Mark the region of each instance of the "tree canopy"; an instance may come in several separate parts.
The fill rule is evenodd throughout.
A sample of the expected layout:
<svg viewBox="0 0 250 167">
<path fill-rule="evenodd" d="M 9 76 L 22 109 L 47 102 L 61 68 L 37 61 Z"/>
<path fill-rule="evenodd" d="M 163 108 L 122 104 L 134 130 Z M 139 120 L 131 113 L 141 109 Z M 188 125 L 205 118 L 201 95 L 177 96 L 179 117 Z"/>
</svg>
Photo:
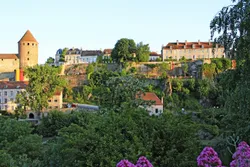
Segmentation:
<svg viewBox="0 0 250 167">
<path fill-rule="evenodd" d="M 141 41 L 138 45 L 137 43 L 136 56 L 139 62 L 148 62 L 149 60 L 150 51 L 149 44 L 143 44 Z"/>
<path fill-rule="evenodd" d="M 132 60 L 133 58 L 133 54 L 137 53 L 136 52 L 136 45 L 133 39 L 121 38 L 123 39 L 118 40 L 116 44 L 115 45 L 114 49 L 112 51 L 111 56 L 113 60 L 120 64 L 129 60 Z"/>
<path fill-rule="evenodd" d="M 25 76 L 29 79 L 29 83 L 27 87 L 26 86 L 26 91 L 21 95 L 23 96 L 18 96 L 17 100 L 20 104 L 20 105 L 24 107 L 27 106 L 27 101 L 28 103 L 30 108 L 35 111 L 39 112 L 44 109 L 48 107 L 48 99 L 52 97 L 56 90 L 62 90 L 62 87 L 66 84 L 65 80 L 61 77 L 59 76 L 60 70 L 60 68 L 52 67 L 46 64 L 44 65 L 37 65 L 33 67 L 28 67 L 25 71 Z"/>
</svg>

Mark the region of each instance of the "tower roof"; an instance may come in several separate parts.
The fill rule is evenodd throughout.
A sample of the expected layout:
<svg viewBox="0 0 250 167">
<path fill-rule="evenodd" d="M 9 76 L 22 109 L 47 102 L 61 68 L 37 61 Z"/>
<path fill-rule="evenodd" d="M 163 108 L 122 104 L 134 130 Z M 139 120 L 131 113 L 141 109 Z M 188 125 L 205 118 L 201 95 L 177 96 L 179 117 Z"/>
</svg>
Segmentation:
<svg viewBox="0 0 250 167">
<path fill-rule="evenodd" d="M 39 43 L 37 41 L 29 30 L 27 30 L 25 34 L 23 36 L 19 41 L 20 42 L 25 42 L 23 41 L 27 42 L 25 41 L 34 42 Z"/>
</svg>

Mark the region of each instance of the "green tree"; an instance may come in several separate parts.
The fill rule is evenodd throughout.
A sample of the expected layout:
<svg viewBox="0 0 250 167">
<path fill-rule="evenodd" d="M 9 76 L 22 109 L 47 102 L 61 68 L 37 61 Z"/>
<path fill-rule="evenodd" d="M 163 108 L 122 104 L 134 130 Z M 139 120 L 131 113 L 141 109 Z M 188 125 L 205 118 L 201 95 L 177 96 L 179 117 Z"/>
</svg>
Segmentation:
<svg viewBox="0 0 250 167">
<path fill-rule="evenodd" d="M 64 48 L 60 56 L 59 62 L 60 61 L 61 62 L 65 62 L 65 56 L 68 50 L 68 48 Z"/>
<path fill-rule="evenodd" d="M 145 44 L 145 46 L 141 41 L 138 45 L 137 43 L 136 56 L 139 62 L 148 62 L 149 60 L 150 51 L 149 44 Z"/>
<path fill-rule="evenodd" d="M 100 88 L 103 90 L 97 89 L 100 91 L 96 91 L 96 96 L 98 97 L 100 105 L 106 107 L 110 108 L 110 107 L 118 110 L 125 107 L 126 108 L 137 107 L 140 105 L 144 104 L 144 101 L 139 98 L 145 91 L 146 87 L 146 84 L 140 80 L 132 76 L 125 76 L 123 77 L 113 77 L 108 80 L 107 81 L 103 87 Z"/>
<path fill-rule="evenodd" d="M 46 61 L 45 65 L 46 64 L 53 64 L 55 59 L 51 57 L 49 57 Z"/>
<path fill-rule="evenodd" d="M 133 59 L 133 54 L 137 53 L 136 52 L 136 45 L 134 41 L 135 40 L 124 38 L 121 39 L 116 42 L 114 49 L 112 51 L 111 56 L 113 60 L 122 65 L 123 65 L 123 63 Z"/>
<path fill-rule="evenodd" d="M 188 71 L 188 64 L 187 63 L 183 63 L 182 65 L 182 69 L 184 74 L 185 77 Z"/>
<path fill-rule="evenodd" d="M 19 101 L 21 106 L 25 108 L 26 105 L 27 107 L 27 102 L 29 103 L 29 107 L 34 111 L 39 112 L 48 107 L 48 99 L 52 97 L 56 90 L 62 90 L 62 88 L 66 83 L 64 79 L 60 76 L 57 74 L 59 74 L 58 69 L 45 64 L 46 65 L 36 65 L 36 66 L 25 69 L 25 76 L 29 79 L 29 83 L 27 87 L 25 92 L 22 94 L 23 96 L 18 98 Z"/>
</svg>

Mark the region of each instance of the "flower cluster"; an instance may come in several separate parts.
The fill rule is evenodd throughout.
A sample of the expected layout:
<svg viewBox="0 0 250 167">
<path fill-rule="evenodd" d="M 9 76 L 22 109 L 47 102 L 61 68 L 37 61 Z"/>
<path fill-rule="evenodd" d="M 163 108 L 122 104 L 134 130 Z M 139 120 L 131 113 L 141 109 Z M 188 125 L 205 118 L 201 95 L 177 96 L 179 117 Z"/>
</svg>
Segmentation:
<svg viewBox="0 0 250 167">
<path fill-rule="evenodd" d="M 139 158 L 136 165 L 133 164 L 127 160 L 122 160 L 115 166 L 118 167 L 153 167 L 153 165 L 148 161 L 146 157 L 143 156 Z"/>
<path fill-rule="evenodd" d="M 127 160 L 122 160 L 115 166 L 118 167 L 134 167 L 136 166 Z"/>
<path fill-rule="evenodd" d="M 249 167 L 250 165 L 250 149 L 249 145 L 245 142 L 244 141 L 240 143 L 237 148 L 235 153 L 234 153 L 232 157 L 234 160 L 230 163 L 230 167 Z"/>
<path fill-rule="evenodd" d="M 137 162 L 136 167 L 153 167 L 153 165 L 148 161 L 146 157 L 142 156 L 142 158 L 141 156 Z"/>
<path fill-rule="evenodd" d="M 199 167 L 222 167 L 222 163 L 220 159 L 217 154 L 212 147 L 205 147 L 198 157 L 197 158 L 197 162 Z"/>
</svg>

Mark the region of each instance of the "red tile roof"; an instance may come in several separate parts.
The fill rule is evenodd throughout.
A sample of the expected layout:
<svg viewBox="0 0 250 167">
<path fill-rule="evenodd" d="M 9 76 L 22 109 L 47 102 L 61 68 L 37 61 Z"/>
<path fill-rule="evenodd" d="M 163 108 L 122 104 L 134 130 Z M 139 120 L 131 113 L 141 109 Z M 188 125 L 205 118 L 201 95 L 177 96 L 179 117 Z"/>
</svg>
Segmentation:
<svg viewBox="0 0 250 167">
<path fill-rule="evenodd" d="M 17 54 L 0 54 L 0 59 L 18 59 Z"/>
<path fill-rule="evenodd" d="M 194 45 L 195 50 L 196 49 L 199 48 L 213 48 L 214 43 L 212 42 L 178 42 L 178 44 L 177 46 L 177 42 L 171 42 L 173 43 L 169 43 L 165 46 L 162 47 L 165 49 L 171 49 L 172 46 L 172 49 L 192 49 Z M 219 48 L 223 48 L 223 46 L 222 45 L 218 45 Z"/>
<path fill-rule="evenodd" d="M 159 54 L 156 52 L 152 52 L 151 51 L 150 56 L 161 56 L 161 54 Z"/>
<path fill-rule="evenodd" d="M 25 89 L 27 87 L 28 83 L 29 82 L 23 81 L 0 81 L 0 89 Z"/>
<path fill-rule="evenodd" d="M 113 49 L 104 49 L 103 53 L 104 51 L 104 54 L 111 54 L 112 50 Z"/>
<path fill-rule="evenodd" d="M 39 43 L 37 41 L 29 30 L 26 31 L 26 32 L 20 40 L 19 42 L 34 42 Z"/>
<path fill-rule="evenodd" d="M 62 92 L 63 91 L 56 90 L 54 94 L 54 96 L 60 96 Z"/>
<path fill-rule="evenodd" d="M 146 101 L 155 101 L 155 104 L 153 105 L 163 105 L 163 104 L 160 99 L 159 99 L 155 93 L 150 92 L 146 92 L 146 93 L 141 95 L 141 99 L 145 100 Z"/>
</svg>

